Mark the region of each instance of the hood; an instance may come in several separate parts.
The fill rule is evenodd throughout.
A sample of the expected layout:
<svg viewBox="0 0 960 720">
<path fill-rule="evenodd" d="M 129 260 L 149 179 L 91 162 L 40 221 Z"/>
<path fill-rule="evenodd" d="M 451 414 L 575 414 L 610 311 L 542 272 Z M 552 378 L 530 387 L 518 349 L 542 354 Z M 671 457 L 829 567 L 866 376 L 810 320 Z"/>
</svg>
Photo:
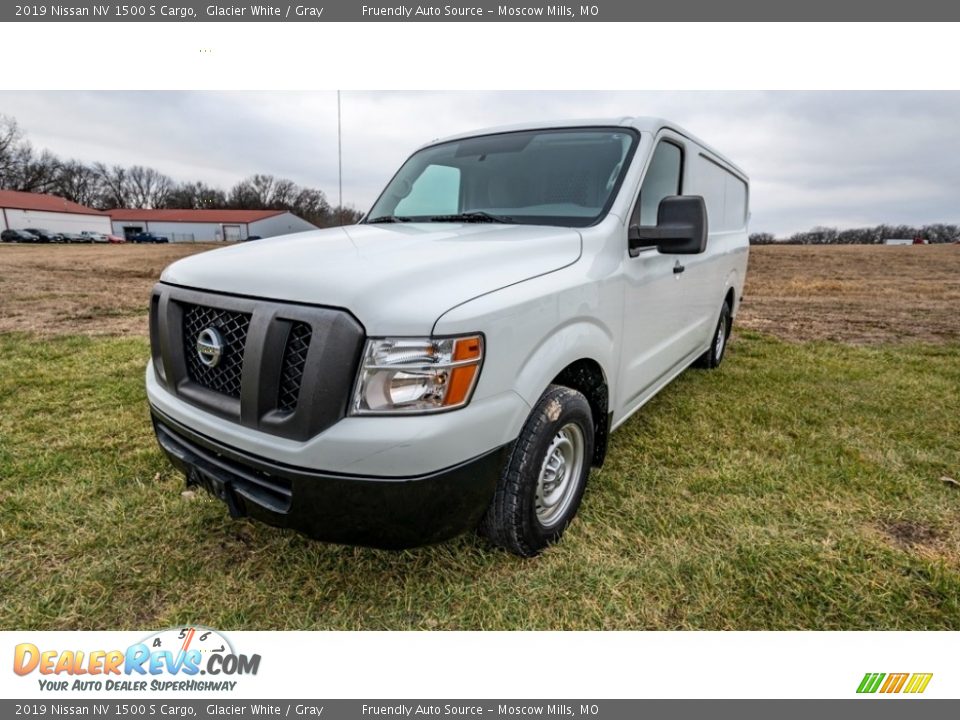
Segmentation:
<svg viewBox="0 0 960 720">
<path fill-rule="evenodd" d="M 163 282 L 191 288 L 301 303 L 348 309 L 363 324 L 368 334 L 429 334 L 436 320 L 447 310 L 476 297 L 571 264 L 581 256 L 581 237 L 577 231 L 566 228 L 499 224 L 407 223 L 387 225 L 360 225 L 301 233 L 244 243 L 188 257 L 169 265 L 160 278 Z"/>
</svg>

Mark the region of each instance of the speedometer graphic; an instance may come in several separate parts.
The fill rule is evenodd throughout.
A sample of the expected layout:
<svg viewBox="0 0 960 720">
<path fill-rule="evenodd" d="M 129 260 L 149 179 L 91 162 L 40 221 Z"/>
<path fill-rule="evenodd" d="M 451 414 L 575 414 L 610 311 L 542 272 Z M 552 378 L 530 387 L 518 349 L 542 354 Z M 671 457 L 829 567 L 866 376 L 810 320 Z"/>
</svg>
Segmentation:
<svg viewBox="0 0 960 720">
<path fill-rule="evenodd" d="M 152 651 L 169 651 L 173 657 L 178 657 L 192 650 L 199 651 L 204 659 L 213 653 L 234 654 L 234 650 L 230 641 L 222 634 L 215 630 L 201 626 L 179 627 L 163 630 L 149 636 L 142 641 Z"/>
</svg>

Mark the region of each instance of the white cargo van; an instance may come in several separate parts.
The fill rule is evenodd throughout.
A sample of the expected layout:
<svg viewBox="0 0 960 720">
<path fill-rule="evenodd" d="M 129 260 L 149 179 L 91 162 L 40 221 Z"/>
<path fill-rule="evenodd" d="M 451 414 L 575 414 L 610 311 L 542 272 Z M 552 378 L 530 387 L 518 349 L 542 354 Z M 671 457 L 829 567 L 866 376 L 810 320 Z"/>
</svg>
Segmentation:
<svg viewBox="0 0 960 720">
<path fill-rule="evenodd" d="M 748 178 L 737 166 L 674 124 L 650 117 L 514 126 L 430 142 L 407 159 L 359 225 L 297 234 L 217 250 L 178 261 L 165 270 L 151 297 L 152 358 L 145 377 L 158 443 L 191 484 L 201 485 L 225 502 L 232 516 L 247 515 L 324 540 L 399 548 L 441 540 L 477 526 L 493 543 L 523 556 L 534 555 L 559 538 L 578 510 L 591 468 L 603 465 L 610 433 L 688 366 L 719 366 L 739 304 L 747 262 Z"/>
</svg>

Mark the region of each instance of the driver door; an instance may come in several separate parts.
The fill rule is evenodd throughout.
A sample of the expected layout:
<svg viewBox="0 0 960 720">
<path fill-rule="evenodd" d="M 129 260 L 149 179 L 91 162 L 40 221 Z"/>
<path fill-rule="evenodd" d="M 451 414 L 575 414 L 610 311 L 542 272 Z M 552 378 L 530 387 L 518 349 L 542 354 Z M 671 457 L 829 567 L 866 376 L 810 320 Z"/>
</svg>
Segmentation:
<svg viewBox="0 0 960 720">
<path fill-rule="evenodd" d="M 687 306 L 691 300 L 685 274 L 686 256 L 663 254 L 654 247 L 642 248 L 630 256 L 624 237 L 624 316 L 622 336 L 618 406 L 623 416 L 630 412 L 668 380 L 675 368 L 695 350 L 697 343 L 689 331 L 690 313 Z M 646 171 L 628 226 L 637 225 L 652 226 L 657 224 L 657 210 L 662 199 L 668 196 L 683 194 L 684 146 L 682 138 L 665 135 L 660 136 Z"/>
</svg>

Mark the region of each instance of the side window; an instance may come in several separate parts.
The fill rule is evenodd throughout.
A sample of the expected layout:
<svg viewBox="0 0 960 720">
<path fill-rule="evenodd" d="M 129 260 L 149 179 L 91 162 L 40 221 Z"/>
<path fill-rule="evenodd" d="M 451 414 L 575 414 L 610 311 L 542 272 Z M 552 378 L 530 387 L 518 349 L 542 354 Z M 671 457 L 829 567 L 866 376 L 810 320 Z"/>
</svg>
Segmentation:
<svg viewBox="0 0 960 720">
<path fill-rule="evenodd" d="M 702 154 L 692 160 L 696 185 L 695 194 L 703 195 L 707 208 L 710 233 L 740 231 L 745 228 L 747 219 L 747 185 L 729 170 L 706 156 Z"/>
<path fill-rule="evenodd" d="M 726 225 L 732 230 L 740 229 L 746 226 L 747 206 L 747 188 L 745 183 L 737 177 L 731 174 L 727 178 L 725 198 L 725 211 L 724 216 Z"/>
<path fill-rule="evenodd" d="M 631 224 L 650 226 L 656 225 L 659 204 L 666 197 L 681 194 L 682 152 L 679 146 L 666 141 L 661 141 L 656 148 L 642 185 L 639 199 L 631 219 Z"/>
<path fill-rule="evenodd" d="M 408 194 L 397 203 L 394 211 L 396 215 L 413 217 L 422 216 L 456 214 L 458 210 L 460 191 L 460 169 L 443 165 L 428 165 L 412 184 Z"/>
</svg>

